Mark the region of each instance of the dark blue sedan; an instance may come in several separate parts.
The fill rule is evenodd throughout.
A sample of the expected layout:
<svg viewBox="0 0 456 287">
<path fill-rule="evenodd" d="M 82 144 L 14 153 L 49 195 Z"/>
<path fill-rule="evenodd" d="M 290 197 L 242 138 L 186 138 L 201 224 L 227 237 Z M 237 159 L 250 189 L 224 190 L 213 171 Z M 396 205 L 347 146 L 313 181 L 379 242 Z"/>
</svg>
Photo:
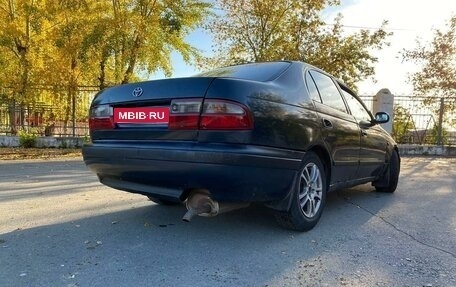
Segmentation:
<svg viewBox="0 0 456 287">
<path fill-rule="evenodd" d="M 315 226 L 323 211 L 327 192 L 369 182 L 380 192 L 394 192 L 398 182 L 400 159 L 396 143 L 378 124 L 389 121 L 389 115 L 381 112 L 373 116 L 356 94 L 340 81 L 319 69 L 301 62 L 278 62 L 256 63 L 220 68 L 188 78 L 167 79 L 122 85 L 102 90 L 92 102 L 90 113 L 90 130 L 92 142 L 83 147 L 84 162 L 97 175 L 101 183 L 117 189 L 145 195 L 155 202 L 166 205 L 185 202 L 188 210 L 183 219 L 189 221 L 193 215 L 213 216 L 225 211 L 246 206 L 252 202 L 260 202 L 275 210 L 279 223 L 289 228 L 302 231 L 308 230 Z"/>
</svg>

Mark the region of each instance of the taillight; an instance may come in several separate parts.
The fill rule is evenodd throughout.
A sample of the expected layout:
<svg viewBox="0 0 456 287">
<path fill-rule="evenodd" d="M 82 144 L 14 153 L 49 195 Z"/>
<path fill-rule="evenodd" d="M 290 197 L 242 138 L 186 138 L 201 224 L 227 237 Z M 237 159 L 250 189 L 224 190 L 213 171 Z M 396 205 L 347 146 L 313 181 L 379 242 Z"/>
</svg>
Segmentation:
<svg viewBox="0 0 456 287">
<path fill-rule="evenodd" d="M 115 126 L 113 118 L 113 109 L 111 106 L 107 105 L 97 105 L 99 106 L 95 106 L 90 109 L 89 122 L 89 126 L 90 130 L 92 130 L 113 129 Z"/>
<path fill-rule="evenodd" d="M 169 123 L 169 129 L 176 130 L 193 130 L 197 129 L 210 130 L 247 130 L 253 128 L 253 123 L 251 115 L 247 107 L 235 102 L 220 100 L 205 100 L 203 105 L 203 99 L 186 99 L 184 100 L 173 100 L 171 104 Z"/>
<path fill-rule="evenodd" d="M 247 130 L 253 128 L 253 123 L 251 115 L 248 108 L 238 103 L 221 100 L 206 100 L 204 104 L 199 127 L 205 130 Z"/>
<path fill-rule="evenodd" d="M 169 122 L 168 127 L 174 130 L 192 130 L 198 128 L 199 117 L 201 112 L 202 99 L 184 99 L 182 100 L 174 100 L 171 102 Z"/>
</svg>

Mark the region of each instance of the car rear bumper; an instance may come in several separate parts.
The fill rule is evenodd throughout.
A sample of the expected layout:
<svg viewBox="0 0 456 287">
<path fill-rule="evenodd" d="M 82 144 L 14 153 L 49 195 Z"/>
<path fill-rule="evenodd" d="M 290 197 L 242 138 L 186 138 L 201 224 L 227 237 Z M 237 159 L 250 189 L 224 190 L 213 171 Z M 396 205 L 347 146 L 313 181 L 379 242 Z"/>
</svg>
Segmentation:
<svg viewBox="0 0 456 287">
<path fill-rule="evenodd" d="M 213 199 L 220 201 L 270 201 L 282 199 L 288 194 L 300 165 L 304 153 L 295 151 L 256 146 L 221 144 L 206 144 L 191 142 L 184 143 L 180 142 L 157 142 L 142 143 L 134 142 L 116 143 L 107 141 L 100 143 L 91 144 L 83 146 L 83 155 L 86 165 L 98 175 L 101 183 L 114 188 L 131 192 L 144 194 L 161 199 L 176 200 L 184 200 L 186 196 L 185 192 L 191 189 L 205 189 L 209 190 Z"/>
</svg>

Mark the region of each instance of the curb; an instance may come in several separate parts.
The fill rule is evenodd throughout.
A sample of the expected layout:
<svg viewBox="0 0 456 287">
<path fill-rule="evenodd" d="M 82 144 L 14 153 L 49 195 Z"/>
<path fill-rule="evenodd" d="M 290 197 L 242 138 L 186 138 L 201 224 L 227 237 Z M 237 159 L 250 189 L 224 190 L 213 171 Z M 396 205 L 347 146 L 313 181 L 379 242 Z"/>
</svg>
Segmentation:
<svg viewBox="0 0 456 287">
<path fill-rule="evenodd" d="M 399 146 L 398 144 L 399 153 L 401 156 L 406 155 L 417 155 L 442 156 L 456 156 L 456 146 L 448 146 L 426 145 L 418 145 L 404 144 L 400 144 Z"/>
<path fill-rule="evenodd" d="M 36 146 L 34 147 L 41 148 L 77 148 L 82 146 L 84 142 L 84 138 L 78 137 L 38 137 L 36 141 Z M 15 136 L 0 136 L 0 147 L 19 147 L 20 145 L 19 141 L 19 137 Z"/>
</svg>

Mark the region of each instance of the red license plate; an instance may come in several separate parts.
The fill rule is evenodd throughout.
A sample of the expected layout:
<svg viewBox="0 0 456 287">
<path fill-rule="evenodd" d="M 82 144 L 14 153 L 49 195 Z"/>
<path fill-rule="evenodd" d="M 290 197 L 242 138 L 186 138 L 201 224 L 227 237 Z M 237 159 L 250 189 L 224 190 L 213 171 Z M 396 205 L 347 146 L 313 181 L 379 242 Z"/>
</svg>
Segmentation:
<svg viewBox="0 0 456 287">
<path fill-rule="evenodd" d="M 169 108 L 165 107 L 143 107 L 139 108 L 114 108 L 114 123 L 131 123 L 154 124 L 167 124 L 169 121 L 169 117 L 170 113 Z"/>
</svg>

